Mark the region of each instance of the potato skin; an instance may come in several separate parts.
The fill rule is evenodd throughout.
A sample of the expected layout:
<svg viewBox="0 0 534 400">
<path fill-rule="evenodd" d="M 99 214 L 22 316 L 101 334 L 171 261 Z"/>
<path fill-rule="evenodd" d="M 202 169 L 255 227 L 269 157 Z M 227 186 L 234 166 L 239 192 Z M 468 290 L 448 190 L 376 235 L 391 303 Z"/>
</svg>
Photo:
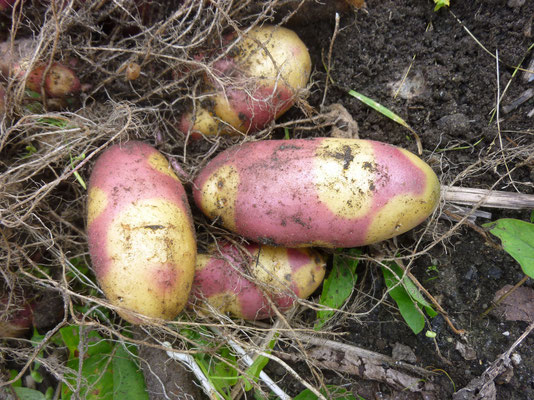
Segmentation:
<svg viewBox="0 0 534 400">
<path fill-rule="evenodd" d="M 298 96 L 298 91 L 306 86 L 311 72 L 311 60 L 306 46 L 294 32 L 286 28 L 265 25 L 251 29 L 242 41 L 237 45 L 232 58 L 224 58 L 214 63 L 213 74 L 218 79 L 206 78 L 208 85 L 207 92 L 215 92 L 209 98 L 210 108 L 197 104 L 195 116 L 190 112 L 184 114 L 178 128 L 185 133 L 191 132 L 194 136 L 204 135 L 252 133 L 264 129 L 268 124 L 288 110 L 294 103 Z M 229 43 L 235 39 L 236 35 L 230 35 L 224 39 Z M 257 42 L 262 44 L 269 53 L 268 55 Z M 219 82 L 225 82 L 223 87 Z"/>
<path fill-rule="evenodd" d="M 275 312 L 265 295 L 268 295 L 281 313 L 294 305 L 295 297 L 308 298 L 322 282 L 325 274 L 325 262 L 322 256 L 312 249 L 297 249 L 266 246 L 251 244 L 245 246 L 246 252 L 242 252 L 232 244 L 224 243 L 219 245 L 220 253 L 214 250 L 210 255 L 198 254 L 196 271 L 190 301 L 199 312 L 209 312 L 209 308 L 213 308 L 222 313 L 229 313 L 236 317 L 251 320 L 265 319 L 274 316 Z M 201 300 L 205 300 L 209 307 L 202 304 Z"/>
<path fill-rule="evenodd" d="M 90 178 L 88 202 L 88 225 L 89 248 L 95 274 L 106 296 L 112 304 L 152 317 L 167 319 L 173 319 L 186 305 L 194 275 L 196 252 L 196 243 L 190 210 L 184 189 L 163 155 L 147 144 L 132 141 L 124 144 L 112 146 L 99 157 Z M 140 323 L 139 319 L 127 311 L 120 311 L 120 316 L 133 323 Z"/>
<path fill-rule="evenodd" d="M 420 159 L 406 150 L 375 141 L 354 139 L 316 138 L 312 139 L 258 141 L 235 146 L 219 154 L 201 171 L 195 181 L 194 196 L 197 206 L 210 218 L 219 218 L 226 228 L 259 243 L 291 247 L 312 246 L 335 247 L 356 247 L 382 241 L 410 230 L 429 216 L 438 204 L 440 189 L 439 181 L 430 167 Z"/>
</svg>

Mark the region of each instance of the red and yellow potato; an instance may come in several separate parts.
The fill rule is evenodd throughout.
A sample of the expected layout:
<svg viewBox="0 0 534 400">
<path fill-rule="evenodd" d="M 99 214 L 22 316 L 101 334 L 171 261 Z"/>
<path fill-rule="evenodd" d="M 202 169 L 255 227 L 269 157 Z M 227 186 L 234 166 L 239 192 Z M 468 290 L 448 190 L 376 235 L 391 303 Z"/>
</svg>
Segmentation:
<svg viewBox="0 0 534 400">
<path fill-rule="evenodd" d="M 428 217 L 438 204 L 440 189 L 439 181 L 430 167 L 415 155 L 403 149 L 375 141 L 354 139 L 316 138 L 312 139 L 260 141 L 237 145 L 219 154 L 202 170 L 195 181 L 194 196 L 197 206 L 210 218 L 218 218 L 226 228 L 259 243 L 290 247 L 313 246 L 336 247 L 355 247 L 382 241 L 410 230 Z"/>
<path fill-rule="evenodd" d="M 198 311 L 207 312 L 211 309 L 223 313 L 229 313 L 236 317 L 251 320 L 263 319 L 276 315 L 267 295 L 281 313 L 290 308 L 297 298 L 307 298 L 316 290 L 323 280 L 325 273 L 325 262 L 319 253 L 311 249 L 293 249 L 252 244 L 245 246 L 246 253 L 231 244 L 223 244 L 219 246 L 220 252 L 214 250 L 210 255 L 198 254 L 195 277 L 190 301 Z"/>
<path fill-rule="evenodd" d="M 306 86 L 311 72 L 311 60 L 306 46 L 294 32 L 284 27 L 264 25 L 250 30 L 231 53 L 232 57 L 226 57 L 213 64 L 213 76 L 207 77 L 208 85 L 206 93 L 214 93 L 207 96 L 208 100 L 198 104 L 194 115 L 190 112 L 183 115 L 179 127 L 182 132 L 187 133 L 191 132 L 194 136 L 205 135 L 251 133 L 262 129 L 289 109 L 297 99 L 300 90 Z M 232 34 L 226 38 L 226 43 L 232 42 L 237 36 Z"/>
<path fill-rule="evenodd" d="M 38 63 L 30 72 L 26 80 L 26 88 L 36 92 L 40 94 L 43 86 L 46 95 L 50 97 L 61 98 L 77 94 L 81 91 L 81 84 L 77 76 L 72 69 L 58 62 L 53 62 L 47 70 L 48 63 Z M 28 65 L 30 62 L 35 46 L 35 42 L 31 39 L 21 39 L 15 41 L 12 48 L 10 41 L 0 43 L 0 77 L 7 79 L 10 75 L 19 80 L 23 79 L 28 70 Z"/>
<path fill-rule="evenodd" d="M 194 275 L 196 252 L 196 240 L 189 207 L 184 189 L 163 155 L 147 144 L 132 141 L 121 145 L 114 145 L 101 155 L 95 164 L 89 184 L 87 226 L 90 253 L 95 274 L 106 296 L 112 304 L 124 308 L 118 313 L 133 324 L 141 322 L 129 310 L 151 317 L 173 319 L 186 305 Z"/>
</svg>

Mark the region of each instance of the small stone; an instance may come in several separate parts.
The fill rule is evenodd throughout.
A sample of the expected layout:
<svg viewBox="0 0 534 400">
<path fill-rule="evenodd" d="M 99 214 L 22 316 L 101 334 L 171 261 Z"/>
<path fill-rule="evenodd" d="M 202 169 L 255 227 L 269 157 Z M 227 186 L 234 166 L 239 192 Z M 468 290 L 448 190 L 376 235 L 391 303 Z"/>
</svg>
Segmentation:
<svg viewBox="0 0 534 400">
<path fill-rule="evenodd" d="M 513 353 L 511 356 L 511 362 L 512 362 L 514 366 L 518 366 L 521 362 L 522 360 L 521 356 L 517 353 Z"/>
<path fill-rule="evenodd" d="M 510 336 L 510 332 L 508 331 L 506 331 L 502 333 L 504 337 L 505 336 L 507 337 Z"/>
<path fill-rule="evenodd" d="M 395 360 L 411 362 L 412 363 L 416 362 L 417 360 L 416 356 L 412 349 L 408 346 L 404 345 L 400 343 L 395 343 L 392 350 L 392 356 Z"/>
<path fill-rule="evenodd" d="M 460 353 L 465 360 L 473 360 L 477 358 L 477 356 L 475 350 L 471 347 L 463 343 L 458 341 L 456 345 L 455 349 L 460 352 Z"/>
</svg>

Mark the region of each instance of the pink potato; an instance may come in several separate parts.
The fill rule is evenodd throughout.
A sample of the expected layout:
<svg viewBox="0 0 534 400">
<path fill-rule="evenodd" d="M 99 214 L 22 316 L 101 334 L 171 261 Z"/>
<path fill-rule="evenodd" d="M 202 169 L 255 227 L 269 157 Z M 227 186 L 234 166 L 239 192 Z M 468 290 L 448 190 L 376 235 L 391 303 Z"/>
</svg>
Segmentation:
<svg viewBox="0 0 534 400">
<path fill-rule="evenodd" d="M 133 311 L 149 317 L 174 319 L 186 304 L 194 275 L 196 252 L 196 240 L 190 210 L 184 189 L 164 156 L 151 146 L 140 142 L 131 141 L 124 144 L 112 146 L 99 157 L 90 178 L 88 198 L 87 225 L 90 253 L 95 274 L 106 296 L 113 305 L 120 307 L 119 314 L 131 323 L 140 323 L 140 319 L 128 311 Z"/>
<path fill-rule="evenodd" d="M 38 63 L 30 72 L 26 80 L 26 88 L 41 94 L 41 87 L 42 85 L 47 96 L 57 98 L 61 98 L 77 94 L 81 91 L 82 87 L 80 82 L 77 76 L 73 70 L 65 65 L 58 62 L 53 62 L 48 70 L 46 75 L 43 80 L 43 76 L 47 68 L 48 63 Z M 21 39 L 15 41 L 13 48 L 10 41 L 0 43 L 0 77 L 6 79 L 11 75 L 18 80 L 22 80 L 27 72 L 27 65 L 31 60 L 35 45 L 35 42 L 31 39 Z"/>
<path fill-rule="evenodd" d="M 194 136 L 205 135 L 252 133 L 261 130 L 289 109 L 297 99 L 301 90 L 306 87 L 311 71 L 311 60 L 306 46 L 294 32 L 282 27 L 265 25 L 250 30 L 231 53 L 232 56 L 223 58 L 214 63 L 212 70 L 213 75 L 206 77 L 208 84 L 206 91 L 208 101 L 196 105 L 196 113 L 188 112 L 183 115 L 178 128 L 185 133 L 191 132 Z M 225 43 L 230 44 L 238 36 L 234 34 L 225 38 Z"/>
<path fill-rule="evenodd" d="M 313 139 L 260 141 L 234 146 L 219 154 L 201 170 L 194 183 L 194 196 L 197 206 L 210 218 L 218 218 L 226 228 L 256 242 L 289 247 L 313 246 L 336 247 L 357 247 L 385 240 L 410 230 L 425 220 L 433 211 L 438 203 L 440 192 L 439 181 L 430 167 L 415 155 L 403 149 L 375 141 L 354 139 L 317 138 Z"/>
<path fill-rule="evenodd" d="M 213 251 L 210 255 L 198 254 L 196 271 L 190 301 L 196 310 L 207 313 L 212 312 L 229 313 L 236 317 L 251 320 L 265 319 L 274 316 L 275 312 L 267 296 L 281 312 L 289 310 L 297 298 L 308 298 L 322 282 L 325 274 L 325 262 L 321 255 L 312 249 L 294 249 L 250 244 L 245 247 L 246 252 L 242 252 L 233 245 L 226 243 L 219 246 L 221 252 Z"/>
</svg>

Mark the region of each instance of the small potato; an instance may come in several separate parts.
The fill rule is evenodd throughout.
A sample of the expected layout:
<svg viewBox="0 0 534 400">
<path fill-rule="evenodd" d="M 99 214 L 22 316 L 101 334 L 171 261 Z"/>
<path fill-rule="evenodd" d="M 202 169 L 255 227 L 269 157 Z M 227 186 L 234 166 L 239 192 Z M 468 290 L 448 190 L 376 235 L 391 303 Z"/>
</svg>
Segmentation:
<svg viewBox="0 0 534 400">
<path fill-rule="evenodd" d="M 75 73 L 69 68 L 59 63 L 52 63 L 44 81 L 42 83 L 43 75 L 46 69 L 46 65 L 41 65 L 31 71 L 26 82 L 26 87 L 29 89 L 39 93 L 41 92 L 41 84 L 43 84 L 47 96 L 60 98 L 76 94 L 81 91 L 81 84 Z"/>
<path fill-rule="evenodd" d="M 81 84 L 75 72 L 70 68 L 58 62 L 53 62 L 48 70 L 43 82 L 43 75 L 47 68 L 47 64 L 43 63 L 39 64 L 31 70 L 26 81 L 26 87 L 31 90 L 40 93 L 42 84 L 48 97 L 62 98 L 76 94 L 81 91 Z M 11 73 L 14 78 L 19 80 L 23 79 L 28 69 L 28 64 L 32 56 L 34 50 L 35 42 L 30 39 L 23 39 L 15 41 L 13 48 L 9 41 L 0 43 L 0 75 L 6 80 Z"/>
<path fill-rule="evenodd" d="M 163 155 L 147 144 L 133 141 L 120 145 L 111 146 L 96 162 L 89 183 L 87 227 L 90 253 L 95 274 L 106 296 L 112 304 L 125 308 L 119 315 L 133 323 L 140 323 L 139 319 L 125 310 L 131 310 L 150 317 L 173 319 L 186 305 L 195 271 L 196 241 L 189 207 L 184 189 Z"/>
<path fill-rule="evenodd" d="M 206 79 L 208 83 L 207 93 L 212 93 L 204 103 L 210 106 L 197 104 L 195 116 L 190 112 L 183 115 L 179 127 L 182 132 L 205 135 L 251 133 L 262 129 L 289 109 L 297 99 L 300 90 L 306 87 L 311 71 L 311 60 L 306 46 L 294 32 L 282 27 L 265 25 L 251 29 L 231 53 L 233 57 L 223 58 L 213 64 L 213 75 Z M 228 44 L 236 39 L 236 35 L 231 35 L 225 39 Z"/>
<path fill-rule="evenodd" d="M 325 262 L 319 253 L 310 249 L 297 249 L 279 248 L 252 244 L 245 247 L 246 252 L 242 252 L 232 244 L 223 244 L 219 246 L 221 252 L 215 251 L 208 255 L 199 254 L 190 302 L 200 311 L 209 312 L 210 308 L 222 313 L 231 313 L 234 317 L 252 320 L 264 319 L 276 315 L 267 297 L 268 296 L 280 311 L 285 311 L 293 305 L 296 297 L 307 298 L 316 290 L 323 280 L 325 273 Z M 206 300 L 207 306 L 203 305 L 201 300 Z"/>
<path fill-rule="evenodd" d="M 420 159 L 408 151 L 375 141 L 354 139 L 328 138 L 258 141 L 235 146 L 219 154 L 200 173 L 194 183 L 194 196 L 197 206 L 210 218 L 218 218 L 226 228 L 259 243 L 292 247 L 313 246 L 336 247 L 356 247 L 382 241 L 408 231 L 426 219 L 436 207 L 440 193 L 439 181 L 430 167 Z"/>
</svg>

